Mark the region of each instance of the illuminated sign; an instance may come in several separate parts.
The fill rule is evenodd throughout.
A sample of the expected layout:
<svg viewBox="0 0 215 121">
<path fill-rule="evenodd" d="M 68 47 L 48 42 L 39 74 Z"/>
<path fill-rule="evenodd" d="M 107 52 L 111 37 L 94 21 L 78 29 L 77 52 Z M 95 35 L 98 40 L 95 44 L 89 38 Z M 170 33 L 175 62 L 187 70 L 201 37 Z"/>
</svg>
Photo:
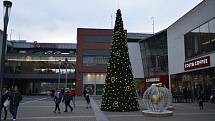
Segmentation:
<svg viewBox="0 0 215 121">
<path fill-rule="evenodd" d="M 194 60 L 189 61 L 184 63 L 184 70 L 187 71 L 185 70 L 189 70 L 205 67 L 210 66 L 210 56 L 206 56 L 206 57 L 199 58 Z"/>
<path fill-rule="evenodd" d="M 159 82 L 160 80 L 160 78 L 150 78 L 146 79 L 146 82 Z"/>
</svg>

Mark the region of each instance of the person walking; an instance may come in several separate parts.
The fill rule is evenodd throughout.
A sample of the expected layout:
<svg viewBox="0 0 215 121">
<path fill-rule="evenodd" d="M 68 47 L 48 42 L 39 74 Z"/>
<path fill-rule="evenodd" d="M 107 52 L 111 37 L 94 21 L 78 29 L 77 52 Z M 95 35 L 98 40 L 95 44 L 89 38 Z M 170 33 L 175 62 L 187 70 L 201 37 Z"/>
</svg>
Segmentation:
<svg viewBox="0 0 215 121">
<path fill-rule="evenodd" d="M 69 106 L 71 113 L 73 110 L 73 109 L 71 105 L 70 104 L 71 96 L 69 90 L 70 89 L 66 89 L 64 93 L 63 100 L 61 101 L 65 103 L 65 111 L 63 112 L 68 112 L 67 107 L 68 106 Z"/>
<path fill-rule="evenodd" d="M 16 120 L 17 115 L 18 107 L 22 99 L 22 95 L 21 94 L 18 90 L 18 88 L 16 85 L 13 90 L 12 88 L 12 90 L 10 94 L 9 93 L 10 107 L 10 111 L 12 115 L 13 119 L 13 121 L 17 121 Z"/>
<path fill-rule="evenodd" d="M 91 108 L 90 104 L 90 100 L 88 90 L 86 87 L 83 92 L 83 94 L 87 104 L 86 108 L 89 109 L 87 108 Z"/>
<path fill-rule="evenodd" d="M 89 95 L 88 92 L 86 92 L 85 97 L 85 99 L 87 104 L 86 108 L 89 109 L 87 108 L 91 108 Z"/>
<path fill-rule="evenodd" d="M 62 99 L 62 97 L 61 90 L 56 90 L 54 96 L 55 108 L 53 112 L 56 113 L 57 109 L 59 114 L 62 113 L 60 111 L 60 107 L 59 106 Z"/>
<path fill-rule="evenodd" d="M 75 88 L 71 88 L 71 98 L 73 105 L 74 108 L 75 106 L 75 100 L 76 92 Z"/>
<path fill-rule="evenodd" d="M 203 104 L 204 100 L 204 97 L 202 92 L 201 92 L 198 99 L 199 106 L 200 110 L 203 110 L 204 106 Z"/>
<path fill-rule="evenodd" d="M 4 118 L 2 119 L 6 120 L 7 116 L 7 111 L 9 107 L 10 103 L 9 102 L 9 90 L 5 88 L 3 88 L 1 95 L 0 108 L 0 117 L 1 117 L 2 111 L 3 108 L 4 110 Z M 8 101 L 7 103 L 5 102 Z M 1 118 L 0 119 L 1 121 Z"/>
</svg>

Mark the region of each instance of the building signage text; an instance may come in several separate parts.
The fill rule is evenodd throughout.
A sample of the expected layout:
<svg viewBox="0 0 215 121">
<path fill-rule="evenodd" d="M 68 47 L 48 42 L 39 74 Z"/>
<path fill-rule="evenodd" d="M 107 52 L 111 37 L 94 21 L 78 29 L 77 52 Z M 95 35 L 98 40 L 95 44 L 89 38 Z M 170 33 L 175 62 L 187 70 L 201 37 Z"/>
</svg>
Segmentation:
<svg viewBox="0 0 215 121">
<path fill-rule="evenodd" d="M 190 61 L 184 63 L 184 69 L 185 71 L 188 70 L 200 68 L 210 66 L 210 56 L 208 56 L 200 58 Z"/>
<path fill-rule="evenodd" d="M 150 78 L 146 79 L 146 82 L 159 82 L 160 80 L 160 78 Z"/>
</svg>

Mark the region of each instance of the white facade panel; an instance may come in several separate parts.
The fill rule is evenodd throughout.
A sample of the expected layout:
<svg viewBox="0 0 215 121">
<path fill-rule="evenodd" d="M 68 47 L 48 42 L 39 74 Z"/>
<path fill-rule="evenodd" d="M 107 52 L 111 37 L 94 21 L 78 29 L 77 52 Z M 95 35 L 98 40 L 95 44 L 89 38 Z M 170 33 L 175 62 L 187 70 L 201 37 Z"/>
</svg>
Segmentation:
<svg viewBox="0 0 215 121">
<path fill-rule="evenodd" d="M 169 27 L 168 27 L 167 31 L 168 51 L 168 56 L 169 70 L 169 74 L 175 74 L 184 72 L 185 53 L 184 40 L 184 35 L 190 31 L 191 31 L 203 24 L 215 18 L 215 0 L 204 0 L 204 1 L 194 8 L 173 24 Z M 210 54 L 211 62 L 211 67 L 214 67 L 215 65 L 215 54 L 213 53 L 214 54 Z"/>
<path fill-rule="evenodd" d="M 128 42 L 128 49 L 130 61 L 132 66 L 132 71 L 135 79 L 136 78 L 144 78 L 144 75 L 142 61 L 140 49 L 140 46 L 138 42 Z"/>
<path fill-rule="evenodd" d="M 211 62 L 210 62 L 212 67 L 215 67 L 215 53 L 211 54 L 210 55 Z"/>
</svg>

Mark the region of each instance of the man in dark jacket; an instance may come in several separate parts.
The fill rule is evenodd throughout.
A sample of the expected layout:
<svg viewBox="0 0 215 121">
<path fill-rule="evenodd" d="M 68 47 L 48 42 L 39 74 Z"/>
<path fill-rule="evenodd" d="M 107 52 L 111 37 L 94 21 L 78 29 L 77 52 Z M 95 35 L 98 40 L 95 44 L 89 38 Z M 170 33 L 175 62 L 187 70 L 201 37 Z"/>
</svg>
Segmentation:
<svg viewBox="0 0 215 121">
<path fill-rule="evenodd" d="M 65 111 L 63 112 L 69 112 L 67 111 L 67 107 L 68 105 L 72 113 L 73 109 L 70 104 L 71 97 L 70 99 L 71 96 L 70 93 L 68 89 L 66 89 L 64 94 L 63 101 L 65 104 Z"/>
<path fill-rule="evenodd" d="M 10 111 L 13 117 L 13 121 L 16 121 L 17 111 L 18 111 L 18 107 L 22 99 L 22 95 L 21 94 L 18 90 L 18 88 L 16 85 L 10 94 L 9 93 L 10 107 Z"/>
</svg>

